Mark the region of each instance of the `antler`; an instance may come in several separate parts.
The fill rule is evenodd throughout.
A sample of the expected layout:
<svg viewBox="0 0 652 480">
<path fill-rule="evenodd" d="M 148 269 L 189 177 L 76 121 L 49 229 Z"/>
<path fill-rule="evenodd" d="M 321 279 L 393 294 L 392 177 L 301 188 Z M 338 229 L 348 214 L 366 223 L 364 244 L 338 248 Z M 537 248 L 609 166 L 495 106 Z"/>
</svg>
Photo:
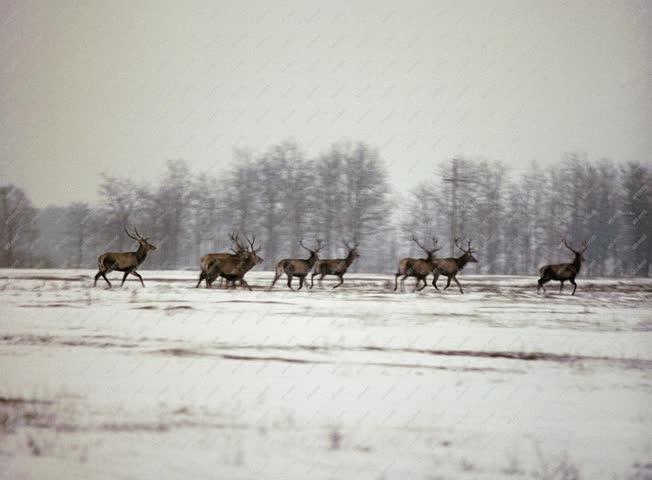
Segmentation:
<svg viewBox="0 0 652 480">
<path fill-rule="evenodd" d="M 582 250 L 581 248 L 580 252 L 584 252 L 588 247 L 589 246 L 589 242 L 586 240 L 585 239 L 582 243 Z"/>
<path fill-rule="evenodd" d="M 140 239 L 136 237 L 129 232 L 126 227 L 124 227 L 125 233 L 131 238 L 137 241 Z"/>
<path fill-rule="evenodd" d="M 433 242 L 433 248 L 432 252 L 434 253 L 435 252 L 441 250 L 442 247 L 438 247 L 438 241 L 437 237 L 433 236 L 432 238 Z"/>
<path fill-rule="evenodd" d="M 246 249 L 240 242 L 239 237 L 239 233 L 233 232 L 230 235 L 231 241 L 235 244 L 236 248 L 237 249 L 231 249 L 236 253 L 243 251 L 246 251 Z"/>
<path fill-rule="evenodd" d="M 421 244 L 415 235 L 411 235 L 411 240 L 415 242 L 423 251 L 428 252 L 429 252 L 429 249 L 425 247 L 425 246 Z"/>
<path fill-rule="evenodd" d="M 469 239 L 467 239 L 467 247 L 466 249 L 459 245 L 459 238 L 456 238 L 455 240 L 455 244 L 457 247 L 458 248 L 465 253 L 473 253 L 473 251 L 471 247 L 471 240 Z"/>
<path fill-rule="evenodd" d="M 252 238 L 252 240 L 249 240 L 249 239 L 245 233 L 245 238 L 248 243 L 249 243 L 250 251 L 251 253 L 255 253 L 257 251 L 254 246 L 256 239 L 255 234 Z M 260 246 L 259 248 L 258 250 L 260 250 Z"/>
<path fill-rule="evenodd" d="M 577 253 L 575 249 L 574 249 L 567 243 L 566 239 L 562 238 L 562 243 L 570 250 L 575 253 Z"/>
<path fill-rule="evenodd" d="M 316 248 L 312 249 L 304 245 L 302 240 L 299 241 L 300 246 L 306 250 L 312 253 L 314 252 L 318 252 L 323 248 L 324 244 L 323 244 L 321 239 L 317 239 L 317 243 Z"/>
</svg>

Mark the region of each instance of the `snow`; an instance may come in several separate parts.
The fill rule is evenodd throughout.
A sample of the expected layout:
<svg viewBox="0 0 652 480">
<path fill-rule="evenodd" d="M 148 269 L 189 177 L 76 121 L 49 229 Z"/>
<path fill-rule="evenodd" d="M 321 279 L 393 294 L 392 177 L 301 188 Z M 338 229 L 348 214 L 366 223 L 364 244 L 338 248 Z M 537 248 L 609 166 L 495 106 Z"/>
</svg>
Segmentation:
<svg viewBox="0 0 652 480">
<path fill-rule="evenodd" d="M 627 478 L 632 475 L 652 475 L 652 281 L 644 279 L 578 279 L 578 294 L 558 293 L 558 284 L 549 284 L 547 295 L 537 295 L 535 277 L 496 277 L 460 275 L 464 296 L 453 286 L 444 292 L 413 292 L 414 279 L 407 281 L 405 292 L 393 292 L 393 276 L 351 273 L 341 288 L 333 291 L 334 279 L 310 291 L 290 291 L 281 281 L 268 293 L 272 272 L 251 272 L 247 278 L 255 291 L 194 288 L 198 272 L 142 271 L 146 287 L 131 279 L 119 289 L 119 274 L 113 274 L 114 289 L 91 288 L 94 270 L 0 270 L 0 475 L 6 478 L 60 477 L 99 478 L 328 478 L 562 478 L 560 473 L 576 470 L 583 478 Z"/>
</svg>

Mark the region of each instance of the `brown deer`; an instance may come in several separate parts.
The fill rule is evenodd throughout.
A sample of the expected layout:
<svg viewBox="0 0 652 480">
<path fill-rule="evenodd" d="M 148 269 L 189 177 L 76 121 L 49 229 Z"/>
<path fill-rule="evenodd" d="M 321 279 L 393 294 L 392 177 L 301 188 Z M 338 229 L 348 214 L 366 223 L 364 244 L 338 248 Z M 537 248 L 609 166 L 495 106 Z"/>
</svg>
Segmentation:
<svg viewBox="0 0 652 480">
<path fill-rule="evenodd" d="M 455 244 L 464 254 L 456 258 L 435 259 L 433 263 L 434 265 L 433 273 L 434 277 L 432 283 L 435 289 L 439 290 L 436 283 L 440 275 L 443 275 L 447 277 L 447 283 L 444 290 L 450 286 L 451 280 L 454 280 L 460 290 L 460 293 L 464 293 L 460 284 L 456 277 L 457 273 L 463 269 L 468 262 L 477 263 L 478 261 L 473 254 L 474 252 L 471 247 L 471 240 L 468 240 L 466 249 L 459 245 L 458 239 L 455 239 Z"/>
<path fill-rule="evenodd" d="M 246 287 L 250 292 L 252 289 L 244 279 L 244 275 L 253 268 L 265 260 L 257 254 L 263 247 L 255 248 L 255 235 L 250 241 L 245 234 L 245 240 L 249 243 L 249 247 L 244 247 L 238 243 L 238 247 L 240 262 L 236 265 L 222 265 L 219 269 L 219 276 L 223 278 L 235 288 L 236 280 L 242 286 Z"/>
<path fill-rule="evenodd" d="M 300 246 L 309 252 L 310 256 L 306 259 L 284 259 L 278 262 L 275 269 L 275 276 L 269 290 L 273 288 L 278 279 L 285 273 L 287 276 L 287 284 L 290 289 L 294 290 L 291 285 L 293 277 L 296 276 L 299 278 L 299 290 L 302 288 L 305 278 L 311 270 L 318 259 L 318 253 L 323 248 L 322 241 L 318 238 L 316 247 L 312 249 L 305 246 L 302 241 L 299 242 Z"/>
<path fill-rule="evenodd" d="M 574 254 L 574 259 L 571 263 L 547 265 L 540 268 L 540 278 L 538 281 L 537 294 L 542 287 L 545 293 L 546 290 L 544 284 L 551 280 L 561 281 L 560 290 L 561 294 L 564 282 L 568 280 L 574 286 L 572 294 L 574 296 L 577 286 L 575 278 L 580 272 L 582 262 L 585 261 L 583 253 L 588 247 L 587 241 L 583 241 L 581 250 L 575 250 L 567 243 L 565 239 L 562 239 L 562 243 Z"/>
<path fill-rule="evenodd" d="M 319 279 L 320 286 L 323 279 L 326 275 L 336 275 L 339 279 L 339 283 L 332 287 L 333 289 L 337 288 L 343 284 L 343 277 L 355 259 L 359 258 L 359 254 L 357 250 L 358 244 L 356 243 L 351 247 L 347 242 L 343 242 L 348 252 L 346 258 L 334 259 L 329 259 L 319 260 L 315 263 L 313 272 L 311 278 L 311 282 L 310 289 L 312 289 L 314 284 L 314 278 L 316 275 L 320 275 Z"/>
<path fill-rule="evenodd" d="M 430 249 L 421 244 L 415 236 L 412 236 L 412 240 L 427 254 L 426 258 L 420 259 L 407 257 L 400 260 L 397 273 L 395 275 L 395 285 L 394 292 L 398 287 L 398 277 L 402 275 L 401 284 L 403 285 L 407 277 L 416 277 L 417 281 L 415 287 L 415 291 L 421 291 L 427 284 L 426 280 L 427 276 L 433 272 L 433 261 L 435 260 L 434 253 L 442 248 L 437 246 L 438 242 L 435 237 L 432 238 L 434 247 Z M 423 281 L 423 286 L 419 288 L 419 284 Z"/>
<path fill-rule="evenodd" d="M 111 282 L 107 279 L 106 274 L 112 271 L 118 271 L 125 272 L 120 286 L 122 287 L 128 275 L 131 274 L 139 278 L 143 287 L 145 286 L 141 275 L 135 272 L 139 265 L 145 260 L 148 251 L 156 250 L 155 246 L 149 243 L 149 238 L 143 238 L 134 227 L 135 237 L 125 228 L 126 234 L 131 238 L 137 241 L 140 244 L 136 252 L 108 252 L 101 255 L 98 259 L 98 264 L 99 270 L 95 277 L 94 285 L 95 287 L 100 276 L 104 278 L 110 288 L 112 287 Z"/>
<path fill-rule="evenodd" d="M 238 254 L 241 250 L 241 244 L 239 244 L 239 234 L 234 232 L 230 234 L 230 238 L 234 246 L 230 248 L 233 253 L 224 252 L 220 253 L 210 253 L 205 255 L 200 258 L 200 276 L 196 288 L 198 288 L 204 279 L 206 283 L 206 288 L 211 288 L 213 281 L 219 277 L 219 269 L 218 267 L 220 262 L 231 262 L 235 264 L 240 261 Z"/>
<path fill-rule="evenodd" d="M 232 233 L 230 237 L 234 245 L 232 248 L 233 253 L 216 253 L 204 255 L 200 260 L 201 273 L 196 287 L 198 288 L 204 279 L 206 283 L 206 288 L 211 288 L 213 281 L 219 277 L 224 278 L 234 286 L 236 281 L 250 290 L 252 290 L 244 279 L 244 275 L 252 268 L 258 264 L 262 263 L 263 259 L 256 254 L 261 250 L 255 248 L 255 235 L 251 241 L 245 236 L 246 241 L 249 243 L 249 247 L 243 246 L 239 239 L 239 234 Z"/>
</svg>

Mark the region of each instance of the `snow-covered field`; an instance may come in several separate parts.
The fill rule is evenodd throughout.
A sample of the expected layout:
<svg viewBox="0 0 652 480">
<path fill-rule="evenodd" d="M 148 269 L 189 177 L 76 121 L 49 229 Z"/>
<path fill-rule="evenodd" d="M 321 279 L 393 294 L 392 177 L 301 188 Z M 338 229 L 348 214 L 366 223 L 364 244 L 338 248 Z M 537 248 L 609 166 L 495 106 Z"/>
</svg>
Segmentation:
<svg viewBox="0 0 652 480">
<path fill-rule="evenodd" d="M 91 288 L 93 272 L 64 270 L 0 270 L 0 476 L 7 478 L 248 478 L 309 479 L 564 478 L 652 478 L 652 281 L 579 278 L 577 295 L 571 298 L 569 285 L 560 296 L 557 284 L 549 284 L 548 295 L 537 296 L 534 277 L 490 277 L 459 275 L 466 295 L 452 288 L 441 294 L 431 288 L 412 294 L 413 279 L 404 293 L 392 292 L 393 276 L 349 274 L 342 289 L 330 290 L 331 281 L 312 291 L 291 292 L 280 281 L 272 292 L 263 291 L 273 276 L 268 271 L 248 275 L 254 291 L 194 288 L 197 272 L 143 272 L 145 290 L 134 279 L 118 289 L 120 274 L 113 274 L 114 289 Z"/>
</svg>

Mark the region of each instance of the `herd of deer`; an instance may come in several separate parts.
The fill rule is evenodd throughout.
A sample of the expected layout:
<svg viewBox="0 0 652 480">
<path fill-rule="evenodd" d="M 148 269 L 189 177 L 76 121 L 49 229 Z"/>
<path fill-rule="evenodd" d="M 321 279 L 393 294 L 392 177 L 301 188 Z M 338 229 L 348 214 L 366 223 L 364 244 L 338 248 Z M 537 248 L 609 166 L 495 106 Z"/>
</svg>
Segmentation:
<svg viewBox="0 0 652 480">
<path fill-rule="evenodd" d="M 469 239 L 465 249 L 456 238 L 455 244 L 463 253 L 460 257 L 439 258 L 434 255 L 440 249 L 437 245 L 437 239 L 433 237 L 433 248 L 428 248 L 418 241 L 416 237 L 411 238 L 426 254 L 426 258 L 404 258 L 400 260 L 395 278 L 394 291 L 398 289 L 398 280 L 400 276 L 402 285 L 409 276 L 417 279 L 415 290 L 420 291 L 427 286 L 427 276 L 433 275 L 432 286 L 438 290 L 437 281 L 441 275 L 447 277 L 446 290 L 453 279 L 462 294 L 464 292 L 456 276 L 469 262 L 478 263 Z M 251 240 L 245 235 L 246 245 L 241 242 L 239 234 L 233 233 L 230 237 L 233 243 L 232 253 L 215 253 L 204 255 L 200 260 L 201 273 L 196 288 L 204 281 L 208 289 L 219 276 L 235 289 L 237 283 L 251 290 L 244 277 L 247 272 L 264 261 L 258 254 L 260 247 L 256 248 L 255 237 Z M 305 279 L 312 270 L 310 289 L 314 287 L 314 277 L 317 276 L 320 283 L 326 275 L 338 276 L 339 282 L 332 288 L 337 288 L 342 285 L 344 275 L 355 259 L 359 257 L 356 244 L 351 245 L 344 242 L 347 252 L 347 257 L 338 259 L 319 259 L 319 253 L 324 245 L 319 239 L 311 249 L 300 240 L 299 245 L 310 253 L 307 259 L 283 259 L 276 264 L 275 275 L 269 290 L 273 288 L 280 277 L 285 274 L 287 278 L 287 285 L 291 290 L 293 277 L 299 278 L 299 290 L 303 287 Z M 149 242 L 149 238 L 141 236 L 135 228 L 133 235 L 125 228 L 126 235 L 140 243 L 136 252 L 108 252 L 101 255 L 98 259 L 99 270 L 95 277 L 94 287 L 101 276 L 111 286 L 106 274 L 112 271 L 124 272 L 121 287 L 129 274 L 136 276 L 144 287 L 143 278 L 135 271 L 145 259 L 149 251 L 157 250 L 155 246 Z M 570 263 L 547 265 L 540 269 L 537 292 L 550 280 L 561 281 L 560 293 L 566 280 L 574 286 L 572 294 L 574 295 L 577 287 L 575 280 L 585 259 L 583 253 L 589 245 L 584 241 L 581 250 L 575 250 L 563 239 L 563 243 L 574 255 L 574 260 Z"/>
</svg>

